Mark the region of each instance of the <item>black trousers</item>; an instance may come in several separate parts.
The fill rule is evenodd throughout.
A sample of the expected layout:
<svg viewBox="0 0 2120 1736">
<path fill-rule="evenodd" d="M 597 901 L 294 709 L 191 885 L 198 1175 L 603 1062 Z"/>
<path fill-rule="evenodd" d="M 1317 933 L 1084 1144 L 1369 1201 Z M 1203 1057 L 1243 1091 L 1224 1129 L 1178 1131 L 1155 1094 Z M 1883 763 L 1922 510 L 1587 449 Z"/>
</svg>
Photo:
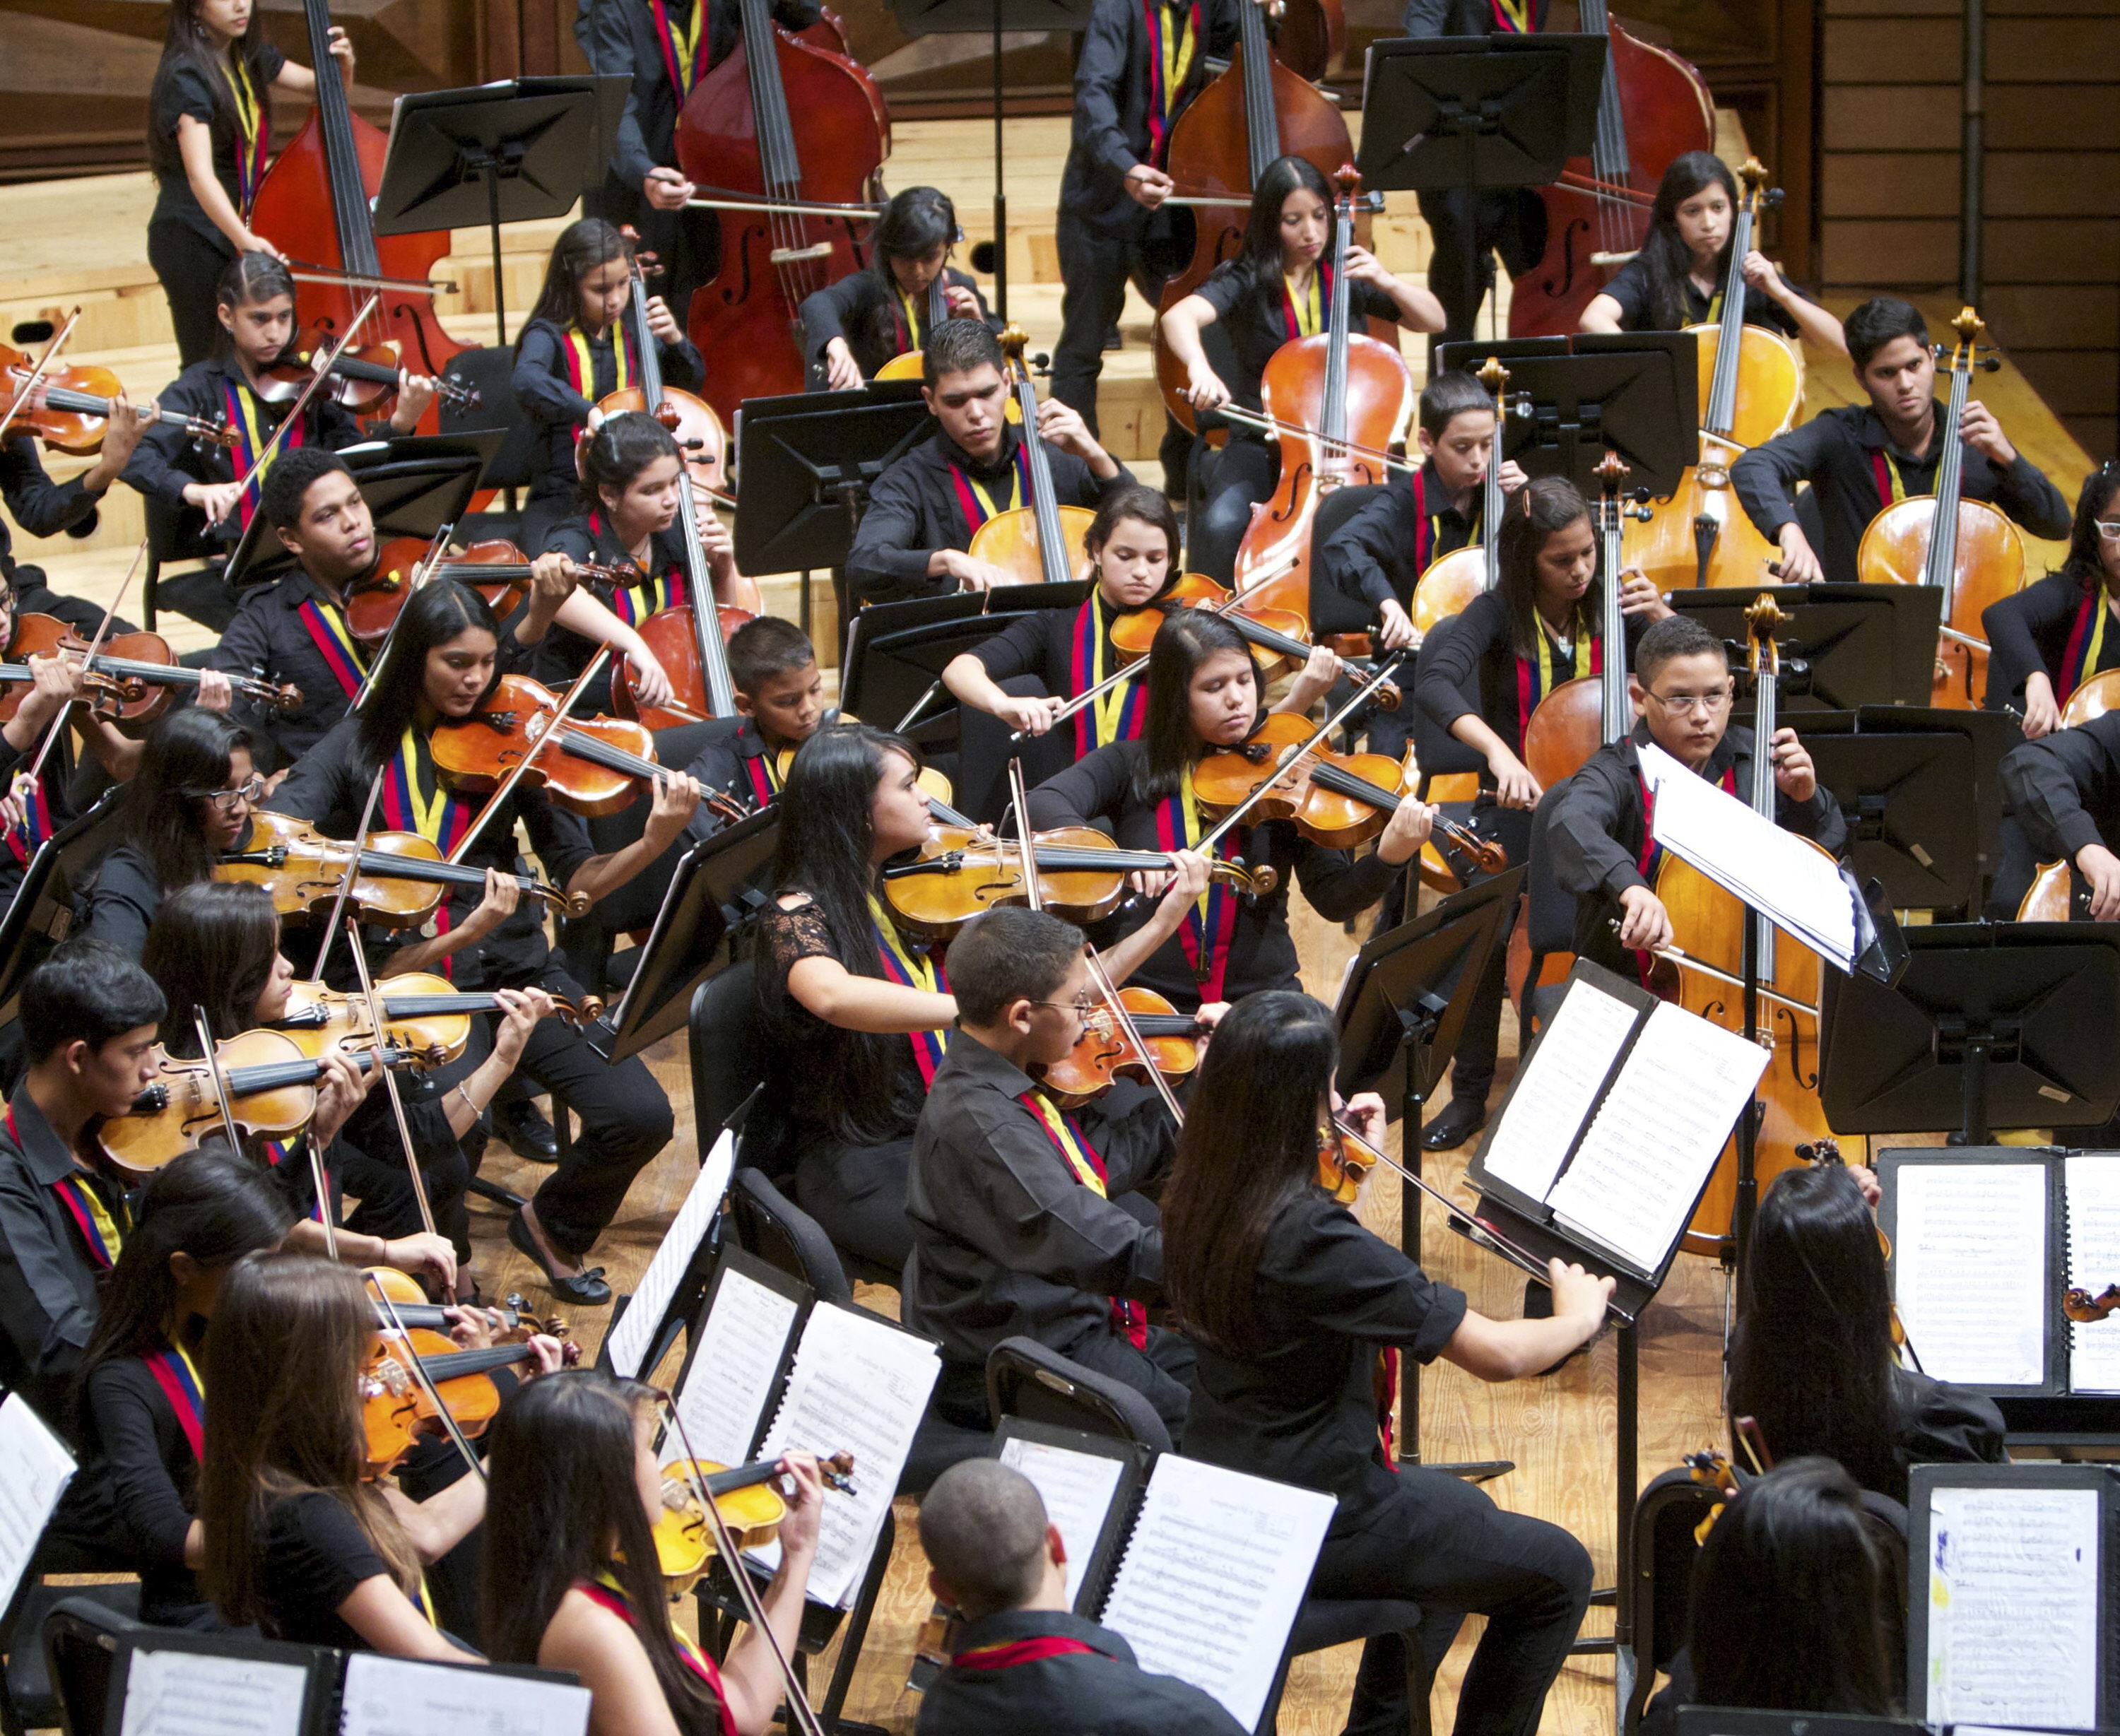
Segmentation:
<svg viewBox="0 0 2120 1736">
<path fill-rule="evenodd" d="M 235 254 L 235 248 L 217 234 L 211 239 L 181 220 L 165 219 L 150 221 L 147 248 L 150 262 L 165 293 L 179 351 L 180 366 L 186 367 L 208 358 L 220 330 L 216 308 L 216 290 L 220 276 Z"/>
<path fill-rule="evenodd" d="M 1416 1636 L 1431 1678 L 1468 1613 L 1488 1618 L 1459 1694 L 1455 1736 L 1534 1736 L 1546 1697 L 1577 1634 L 1592 1587 L 1592 1562 L 1583 1547 L 1569 1533 L 1546 1521 L 1503 1511 L 1479 1488 L 1444 1472 L 1402 1466 L 1392 1500 L 1370 1511 L 1356 1528 L 1325 1539 L 1311 1584 L 1311 1595 L 1340 1599 L 1407 1599 L 1422 1605 L 1423 1620 Z M 1403 1636 L 1386 1636 L 1366 1642 L 1346 1729 L 1346 1736 L 1405 1736 L 1411 1725 Z"/>
<path fill-rule="evenodd" d="M 1175 1446 L 1182 1446 L 1184 1425 L 1197 1369 L 1197 1351 L 1188 1338 L 1160 1327 L 1150 1326 L 1144 1348 L 1138 1348 L 1117 1330 L 1108 1330 L 1063 1347 L 1061 1353 L 1092 1371 L 1122 1382 L 1147 1398 L 1164 1423 Z"/>
<path fill-rule="evenodd" d="M 1279 450 L 1261 440 L 1233 435 L 1217 454 L 1202 440 L 1194 444 L 1189 475 L 1192 504 L 1188 511 L 1185 567 L 1229 586 L 1239 547 L 1250 524 L 1253 506 L 1271 498 L 1279 474 Z"/>
<path fill-rule="evenodd" d="M 1480 982 L 1460 1037 L 1452 1075 L 1453 1099 L 1484 1104 L 1495 1075 L 1499 1044 L 1499 1026 L 1502 1007 L 1507 996 L 1506 970 L 1509 927 L 1504 926 Z M 1501 808 L 1485 792 L 1473 805 L 1470 819 L 1481 834 L 1500 841 L 1512 865 L 1528 859 L 1532 811 Z M 1474 874 L 1473 883 L 1487 876 Z"/>
<path fill-rule="evenodd" d="M 1545 207 L 1533 194 L 1519 191 L 1485 192 L 1457 188 L 1417 194 L 1420 211 L 1432 233 L 1432 250 L 1426 281 L 1446 310 L 1446 328 L 1430 341 L 1434 345 L 1473 338 L 1477 315 L 1495 281 L 1494 255 L 1498 249 L 1513 276 L 1532 268 L 1545 250 Z"/>
<path fill-rule="evenodd" d="M 1061 335 L 1052 355 L 1050 395 L 1076 410 L 1093 434 L 1099 431 L 1096 399 L 1106 337 L 1119 317 L 1129 280 L 1154 307 L 1172 268 L 1167 219 L 1138 207 L 1130 225 L 1118 232 L 1097 228 L 1063 210 L 1057 216 L 1056 240 L 1063 281 Z M 1183 497 L 1192 436 L 1168 414 L 1160 450 L 1166 493 L 1176 499 Z"/>
<path fill-rule="evenodd" d="M 376 1153 L 351 1148 L 340 1171 L 342 1186 L 360 1202 L 347 1218 L 346 1228 L 393 1240 L 421 1232 L 424 1228 L 409 1173 L 399 1148 L 379 1146 Z M 449 1238 L 461 1263 L 468 1259 L 471 1251 L 465 1200 L 472 1171 L 461 1147 L 453 1144 L 444 1150 L 422 1152 L 421 1176 L 438 1232 Z"/>
<path fill-rule="evenodd" d="M 663 211 L 653 208 L 638 188 L 629 188 L 608 174 L 602 188 L 593 191 L 584 200 L 585 214 L 634 228 L 639 233 L 641 251 L 653 253 L 663 271 L 649 282 L 650 293 L 663 298 L 681 327 L 688 328 L 693 293 L 718 276 L 720 261 L 720 227 L 718 214 L 704 211 Z"/>
<path fill-rule="evenodd" d="M 906 1211 L 906 1189 L 913 1138 L 910 1135 L 873 1145 L 849 1145 L 830 1138 L 815 1141 L 804 1149 L 796 1163 L 797 1201 L 820 1223 L 836 1247 L 860 1259 L 899 1273 L 912 1251 L 913 1237 Z"/>
</svg>

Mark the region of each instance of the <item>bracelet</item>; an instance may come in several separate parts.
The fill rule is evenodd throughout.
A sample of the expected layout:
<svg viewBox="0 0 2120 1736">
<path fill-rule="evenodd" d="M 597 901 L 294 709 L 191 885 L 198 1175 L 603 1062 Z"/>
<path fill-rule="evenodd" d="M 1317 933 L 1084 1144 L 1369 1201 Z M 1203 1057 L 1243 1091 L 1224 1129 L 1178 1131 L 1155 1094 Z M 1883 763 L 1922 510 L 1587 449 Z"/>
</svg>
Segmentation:
<svg viewBox="0 0 2120 1736">
<path fill-rule="evenodd" d="M 470 1109 L 475 1121 L 478 1119 L 482 1112 L 479 1106 L 471 1098 L 464 1081 L 459 1080 L 454 1088 L 467 1106 Z"/>
</svg>

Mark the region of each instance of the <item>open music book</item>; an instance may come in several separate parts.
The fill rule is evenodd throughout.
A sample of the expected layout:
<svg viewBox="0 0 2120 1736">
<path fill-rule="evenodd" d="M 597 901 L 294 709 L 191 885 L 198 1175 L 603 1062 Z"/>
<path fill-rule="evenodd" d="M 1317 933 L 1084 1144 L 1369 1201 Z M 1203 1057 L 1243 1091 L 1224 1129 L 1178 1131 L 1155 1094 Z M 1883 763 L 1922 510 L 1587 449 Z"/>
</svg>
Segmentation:
<svg viewBox="0 0 2120 1736">
<path fill-rule="evenodd" d="M 11 1605 L 21 1576 L 28 1568 L 58 1502 L 77 1467 L 64 1444 L 20 1394 L 10 1393 L 0 1403 L 0 1609 Z"/>
<path fill-rule="evenodd" d="M 1333 1497 L 1118 1441 L 1008 1417 L 997 1432 L 994 1455 L 1036 1484 L 1069 1554 L 1068 1584 L 1074 1608 L 1126 1638 L 1143 1669 L 1179 1678 L 1214 1697 L 1248 1729 L 1258 1724 L 1336 1504 Z"/>
<path fill-rule="evenodd" d="M 725 1129 L 707 1156 L 676 1218 L 672 1221 L 626 1307 L 611 1329 L 604 1354 L 612 1371 L 626 1378 L 649 1378 L 653 1372 L 639 1366 L 655 1341 L 656 1332 L 704 1238 L 714 1225 L 733 1174 L 736 1134 Z"/>
</svg>

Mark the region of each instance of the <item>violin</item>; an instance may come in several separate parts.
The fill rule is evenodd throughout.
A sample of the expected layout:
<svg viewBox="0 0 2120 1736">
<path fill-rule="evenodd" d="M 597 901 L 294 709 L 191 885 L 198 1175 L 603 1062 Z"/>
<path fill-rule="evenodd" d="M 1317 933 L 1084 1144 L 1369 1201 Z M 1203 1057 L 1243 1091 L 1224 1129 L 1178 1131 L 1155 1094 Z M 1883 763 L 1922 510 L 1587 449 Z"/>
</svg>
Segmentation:
<svg viewBox="0 0 2120 1736">
<path fill-rule="evenodd" d="M 179 663 L 167 641 L 157 634 L 142 632 L 108 638 L 84 666 L 94 712 L 136 734 L 168 709 L 176 690 L 197 691 L 202 671 Z M 85 657 L 91 648 L 67 622 L 40 613 L 18 616 L 9 654 L 18 658 Z M 299 708 L 303 701 L 300 689 L 232 674 L 228 678 L 234 692 L 282 714 Z M 0 664 L 0 720 L 14 717 L 35 679 L 26 661 Z"/>
<path fill-rule="evenodd" d="M 436 1401 L 408 1364 L 416 1362 L 461 1436 L 474 1439 L 483 1432 L 499 1409 L 502 1397 L 491 1372 L 534 1359 L 536 1351 L 526 1343 L 463 1350 L 442 1332 L 407 1324 L 402 1334 L 393 1327 L 379 1330 L 360 1381 L 367 1473 L 371 1478 L 387 1474 L 421 1438 L 445 1432 Z M 561 1349 L 569 1367 L 579 1363 L 580 1346 L 570 1341 Z"/>
<path fill-rule="evenodd" d="M 371 648 L 387 639 L 407 599 L 425 583 L 452 578 L 475 590 L 500 619 L 512 612 L 526 596 L 533 569 L 528 556 L 510 541 L 497 539 L 482 540 L 467 547 L 448 548 L 435 556 L 427 539 L 403 536 L 383 544 L 370 575 L 349 590 L 345 610 L 349 630 L 358 643 Z M 575 561 L 576 571 L 585 577 L 623 585 L 638 578 L 632 568 Z"/>
<path fill-rule="evenodd" d="M 391 977 L 378 987 L 387 1042 L 397 1047 L 441 1055 L 450 1062 L 461 1057 L 467 1042 L 472 1014 L 504 1010 L 497 995 L 459 990 L 439 974 L 417 972 Z M 354 1054 L 372 1047 L 374 1038 L 367 1000 L 362 994 L 337 991 L 318 982 L 299 982 L 293 985 L 288 1008 L 272 1027 L 303 1038 L 321 1037 L 326 1044 Z M 598 997 L 585 995 L 579 1001 L 554 996 L 553 1015 L 579 1029 L 600 1017 L 606 1004 Z"/>
<path fill-rule="evenodd" d="M 1283 609 L 1247 606 L 1243 594 L 1229 590 L 1206 575 L 1189 573 L 1180 575 L 1162 594 L 1139 609 L 1123 611 L 1112 622 L 1111 639 L 1116 653 L 1130 662 L 1146 656 L 1163 620 L 1182 607 L 1211 612 L 1225 621 L 1259 653 L 1270 672 L 1285 660 L 1299 668 L 1314 648 L 1309 637 L 1309 624 L 1306 616 Z M 1361 654 L 1370 648 L 1368 635 L 1337 635 L 1327 642 L 1337 652 L 1346 648 L 1343 661 L 1360 680 L 1374 675 L 1376 669 Z M 1396 711 L 1403 696 L 1396 684 L 1388 680 L 1376 691 L 1376 703 L 1383 709 Z"/>
<path fill-rule="evenodd" d="M 0 343 L 0 416 L 7 416 L 7 432 L 34 434 L 49 449 L 78 457 L 99 453 L 122 384 L 114 372 L 105 368 L 74 365 L 49 367 L 30 384 L 36 367 L 34 357 Z M 208 420 L 170 411 L 152 399 L 134 407 L 148 423 L 168 421 L 180 426 L 193 442 L 233 448 L 240 439 L 225 418 Z"/>
<path fill-rule="evenodd" d="M 1095 515 L 1090 509 L 1058 505 L 1051 472 L 1049 456 L 1037 434 L 1038 402 L 1034 383 L 1024 356 L 1029 338 L 1021 327 L 1011 324 L 1000 336 L 1018 419 L 1029 485 L 1029 503 L 991 517 L 974 531 L 968 553 L 1007 571 L 1011 583 L 1065 585 L 1077 577 L 1071 567 L 1069 550 L 1081 549 Z"/>
<path fill-rule="evenodd" d="M 382 344 L 349 348 L 331 357 L 326 369 L 328 377 L 318 396 L 331 398 L 356 416 L 367 418 L 378 415 L 397 397 L 401 368 L 394 346 Z M 330 335 L 319 329 L 304 330 L 281 356 L 258 373 L 252 388 L 261 402 L 288 402 L 298 396 L 315 373 L 318 359 L 329 350 Z M 482 402 L 475 388 L 438 377 L 435 388 L 438 401 L 454 411 L 469 411 Z"/>
<path fill-rule="evenodd" d="M 364 1277 L 388 1298 L 388 1308 L 380 1298 L 374 1303 L 379 1330 L 388 1330 L 393 1322 L 445 1333 L 453 1324 L 452 1315 L 463 1313 L 483 1315 L 497 1339 L 516 1342 L 540 1333 L 565 1341 L 569 1336 L 569 1327 L 557 1317 L 533 1316 L 523 1297 L 513 1293 L 501 1306 L 445 1306 L 430 1302 L 421 1283 L 409 1274 L 391 1267 L 365 1267 Z"/>
<path fill-rule="evenodd" d="M 1207 1030 L 1194 1016 L 1179 1014 L 1166 999 L 1150 989 L 1131 987 L 1119 990 L 1119 998 L 1130 1017 L 1123 1022 L 1103 1005 L 1084 1014 L 1083 1033 L 1069 1056 L 1045 1067 L 1039 1082 L 1046 1094 L 1063 1109 L 1074 1109 L 1105 1093 L 1118 1075 L 1144 1079 L 1151 1068 L 1170 1081 L 1188 1077 L 1198 1065 L 1200 1040 Z"/>
<path fill-rule="evenodd" d="M 664 1465 L 660 1490 L 662 1508 L 653 1527 L 659 1567 L 671 1597 L 678 1599 L 694 1588 L 719 1553 L 716 1536 L 700 1505 L 696 1488 L 704 1484 L 734 1548 L 741 1554 L 775 1541 L 788 1506 L 774 1483 L 782 1474 L 780 1460 L 759 1461 L 732 1469 L 712 1460 L 685 1459 Z M 853 1455 L 843 1451 L 818 1461 L 825 1487 L 840 1492 L 853 1492 Z"/>
<path fill-rule="evenodd" d="M 2065 1317 L 2076 1323 L 2088 1324 L 2105 1321 L 2120 1307 L 2120 1283 L 2111 1283 L 2095 1295 L 2085 1288 L 2070 1287 L 2064 1290 L 2062 1306 Z"/>
</svg>

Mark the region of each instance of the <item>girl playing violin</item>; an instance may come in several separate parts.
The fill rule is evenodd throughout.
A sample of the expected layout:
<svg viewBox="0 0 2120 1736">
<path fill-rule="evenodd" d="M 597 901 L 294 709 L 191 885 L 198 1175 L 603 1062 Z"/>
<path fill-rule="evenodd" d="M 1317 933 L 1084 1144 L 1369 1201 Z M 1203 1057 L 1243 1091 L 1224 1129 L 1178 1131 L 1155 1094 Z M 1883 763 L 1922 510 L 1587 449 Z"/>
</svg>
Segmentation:
<svg viewBox="0 0 2120 1736">
<path fill-rule="evenodd" d="M 1262 716 L 1263 685 L 1248 644 L 1228 623 L 1203 611 L 1183 610 L 1170 617 L 1157 631 L 1148 659 L 1149 709 L 1143 736 L 1103 746 L 1030 792 L 1031 821 L 1041 829 L 1108 821 L 1121 848 L 1154 850 L 1193 849 L 1212 825 L 1193 795 L 1192 769 L 1204 756 L 1238 748 L 1257 730 Z M 1202 1005 L 1298 985 L 1296 950 L 1288 925 L 1288 876 L 1299 876 L 1305 898 L 1327 921 L 1346 921 L 1377 900 L 1397 866 L 1416 855 L 1430 831 L 1429 809 L 1409 799 L 1388 823 L 1373 856 L 1360 859 L 1309 842 L 1285 819 L 1242 827 L 1216 846 L 1216 856 L 1276 869 L 1280 880 L 1272 892 L 1253 898 L 1218 882 L 1206 889 L 1188 919 L 1141 966 L 1135 979 L 1189 1013 Z M 1328 669 L 1320 684 L 1314 659 L 1277 708 L 1302 713 L 1334 677 Z"/>
<path fill-rule="evenodd" d="M 857 389 L 892 358 L 920 350 L 928 334 L 930 294 L 937 279 L 942 280 L 946 317 L 986 319 L 989 313 L 972 276 L 948 265 L 952 248 L 963 236 L 949 197 L 929 186 L 903 188 L 893 197 L 870 234 L 871 263 L 806 298 L 801 307 L 804 346 L 815 384 L 835 390 Z"/>
<path fill-rule="evenodd" d="M 572 1671 L 591 1692 L 590 1736 L 764 1736 L 785 1692 L 766 1636 L 747 1627 L 718 1669 L 673 1622 L 651 1527 L 662 1514 L 662 1474 L 656 1451 L 657 1394 L 640 1384 L 583 1368 L 537 1381 L 501 1412 L 490 1430 L 491 1496 L 484 1537 L 485 1641 L 495 1661 Z M 792 1452 L 783 1463 L 791 1491 L 778 1537 L 782 1558 L 761 1599 L 783 1656 L 795 1657 L 807 1581 L 816 1553 L 822 1488 L 813 1458 Z"/>
<path fill-rule="evenodd" d="M 236 1262 L 225 1278 L 205 1347 L 207 1408 L 198 1503 L 205 1539 L 198 1577 L 222 1622 L 233 1627 L 254 1623 L 270 1638 L 462 1664 L 470 1655 L 434 1624 L 424 1570 L 460 1543 L 485 1516 L 485 1479 L 467 1475 L 421 1502 L 368 1477 L 363 1382 L 377 1343 L 375 1307 L 359 1273 L 302 1253 L 253 1253 Z M 559 1346 L 542 1337 L 531 1340 L 536 1367 L 548 1374 L 559 1366 Z M 483 1323 L 467 1315 L 460 1339 L 477 1348 Z"/>
<path fill-rule="evenodd" d="M 1256 413 L 1261 410 L 1260 381 L 1267 363 L 1283 343 L 1327 331 L 1332 304 L 1331 266 L 1336 220 L 1332 189 L 1315 165 L 1290 155 L 1270 165 L 1254 191 L 1242 253 L 1216 267 L 1199 289 L 1161 315 L 1161 329 L 1174 353 L 1189 371 L 1186 397 L 1197 411 L 1210 412 L 1231 402 Z M 1192 569 L 1227 585 L 1253 505 L 1272 496 L 1279 467 L 1279 446 L 1255 430 L 1232 425 L 1223 453 L 1210 466 L 1203 461 L 1204 440 L 1196 444 L 1192 468 L 1194 505 L 1189 515 Z M 1352 246 L 1347 255 L 1350 322 L 1374 318 L 1421 332 L 1441 331 L 1445 318 L 1441 304 L 1430 291 L 1392 276 L 1366 249 Z M 1225 332 L 1234 371 L 1226 378 L 1208 356 L 1202 333 L 1217 325 Z"/>
<path fill-rule="evenodd" d="M 516 343 L 515 394 L 523 412 L 542 428 L 543 444 L 521 528 L 524 547 L 542 553 L 548 531 L 572 511 L 577 482 L 576 443 L 597 403 L 611 392 L 639 386 L 641 362 L 626 313 L 631 295 L 633 245 L 613 224 L 590 216 L 570 225 L 555 242 L 543 286 Z M 695 390 L 705 378 L 701 358 L 661 296 L 649 298 L 645 310 L 665 384 L 682 390 Z"/>
</svg>

